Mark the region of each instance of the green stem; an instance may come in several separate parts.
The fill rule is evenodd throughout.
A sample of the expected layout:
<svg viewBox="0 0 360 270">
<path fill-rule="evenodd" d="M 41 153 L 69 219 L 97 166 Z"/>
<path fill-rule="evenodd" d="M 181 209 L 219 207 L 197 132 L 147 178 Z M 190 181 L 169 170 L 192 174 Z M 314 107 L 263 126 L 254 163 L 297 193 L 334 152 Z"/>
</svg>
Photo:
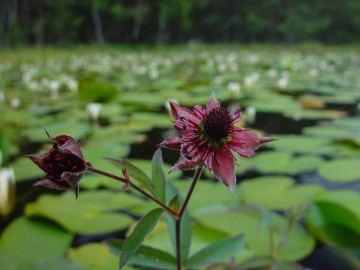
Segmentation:
<svg viewBox="0 0 360 270">
<path fill-rule="evenodd" d="M 182 268 L 181 250 L 181 232 L 180 234 L 181 228 L 181 219 L 177 219 L 175 220 L 176 238 L 176 250 L 177 266 L 177 270 L 181 270 Z"/>
<path fill-rule="evenodd" d="M 175 218 L 178 218 L 179 214 L 178 213 L 171 209 L 155 197 L 145 191 L 131 182 L 130 180 L 125 178 L 119 177 L 115 175 L 91 167 L 87 169 L 89 171 L 106 177 L 111 178 L 124 183 L 126 185 L 130 186 L 143 195 L 156 203 L 168 212 Z"/>
<path fill-rule="evenodd" d="M 190 199 L 193 192 L 197 183 L 200 178 L 202 171 L 203 167 L 202 163 L 196 170 L 190 187 L 186 197 L 182 206 L 179 213 L 179 219 L 181 219 L 185 211 Z"/>
<path fill-rule="evenodd" d="M 182 269 L 181 238 L 181 224 L 183 215 L 186 209 L 192 194 L 198 181 L 200 178 L 202 171 L 203 167 L 202 163 L 196 170 L 190 187 L 181 208 L 175 221 L 176 239 L 176 248 L 177 270 L 181 270 Z"/>
</svg>

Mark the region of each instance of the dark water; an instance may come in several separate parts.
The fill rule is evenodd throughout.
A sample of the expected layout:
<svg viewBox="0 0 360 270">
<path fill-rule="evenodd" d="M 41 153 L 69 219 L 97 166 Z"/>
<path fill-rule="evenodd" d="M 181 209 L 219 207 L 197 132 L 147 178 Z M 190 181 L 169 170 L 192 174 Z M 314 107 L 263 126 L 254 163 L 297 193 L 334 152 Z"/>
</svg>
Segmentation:
<svg viewBox="0 0 360 270">
<path fill-rule="evenodd" d="M 248 127 L 262 130 L 269 134 L 301 134 L 301 130 L 305 127 L 317 125 L 323 119 L 315 120 L 303 120 L 295 121 L 280 114 L 276 113 L 258 113 L 256 117 L 257 121 Z M 352 270 L 351 266 L 347 266 L 344 261 L 345 255 L 338 251 L 322 245 L 318 243 L 316 248 L 313 253 L 300 263 L 305 267 L 320 270 Z M 25 204 L 35 200 L 42 194 L 47 193 L 58 194 L 62 192 L 58 191 L 32 187 L 32 184 L 40 179 L 33 179 L 33 181 L 26 181 L 17 184 L 17 190 L 18 200 L 15 208 L 11 215 L 7 218 L 0 219 L 0 234 L 13 219 L 23 214 Z M 131 145 L 131 149 L 128 158 L 133 159 L 151 159 L 158 146 L 166 136 L 168 130 L 156 128 L 146 134 L 148 139 L 141 143 Z M 314 172 L 304 173 L 295 176 L 296 181 L 300 183 L 317 183 L 329 189 L 340 189 L 344 188 L 360 191 L 360 183 L 346 184 L 332 184 L 321 178 Z M 110 233 L 89 236 L 81 235 L 75 235 L 72 246 L 76 247 L 91 242 L 100 242 L 106 239 L 113 238 L 124 238 L 126 230 L 123 230 Z M 179 152 L 168 149 L 163 149 L 163 161 L 169 164 L 175 164 L 179 157 Z M 357 113 L 355 105 L 346 105 L 328 104 L 326 109 L 333 109 L 345 111 L 351 116 Z M 21 154 L 36 152 L 42 145 L 32 144 L 24 141 L 21 147 Z M 254 178 L 263 174 L 259 172 L 252 170 L 238 176 L 239 183 L 244 179 Z M 261 147 L 258 151 L 267 151 L 267 147 Z M 191 176 L 192 172 L 183 172 L 186 177 L 187 173 Z M 135 219 L 140 218 L 135 216 Z"/>
</svg>

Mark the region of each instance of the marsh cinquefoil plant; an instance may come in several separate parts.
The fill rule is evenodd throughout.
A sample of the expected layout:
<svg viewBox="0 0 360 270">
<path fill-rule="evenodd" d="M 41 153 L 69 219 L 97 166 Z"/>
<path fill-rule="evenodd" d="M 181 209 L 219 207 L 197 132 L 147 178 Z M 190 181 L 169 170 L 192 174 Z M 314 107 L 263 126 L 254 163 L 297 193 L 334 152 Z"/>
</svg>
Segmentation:
<svg viewBox="0 0 360 270">
<path fill-rule="evenodd" d="M 53 138 L 46 132 L 49 137 L 56 142 L 53 147 L 46 153 L 36 156 L 32 155 L 27 156 L 47 174 L 47 178 L 34 184 L 62 190 L 74 188 L 77 198 L 79 188 L 78 183 L 86 171 L 101 175 L 125 183 L 125 189 L 132 188 L 160 206 L 146 214 L 139 222 L 125 241 L 107 241 L 110 248 L 120 250 L 120 269 L 128 263 L 149 269 L 192 269 L 227 259 L 237 253 L 242 247 L 242 234 L 220 240 L 201 250 L 189 257 L 189 249 L 191 233 L 190 217 L 187 211 L 187 206 L 204 167 L 211 172 L 233 193 L 236 183 L 236 178 L 234 170 L 235 159 L 233 151 L 247 158 L 255 154 L 255 150 L 263 143 L 273 141 L 272 138 L 263 137 L 253 132 L 235 125 L 241 117 L 241 110 L 229 111 L 221 106 L 214 93 L 205 107 L 196 104 L 191 111 L 170 100 L 171 112 L 174 122 L 174 126 L 179 133 L 164 140 L 159 146 L 180 150 L 180 158 L 170 171 L 195 168 L 195 172 L 189 189 L 183 200 L 171 183 L 166 182 L 162 167 L 162 158 L 160 149 L 155 152 L 152 162 L 152 178 L 148 177 L 137 167 L 125 160 L 106 159 L 122 169 L 123 178 L 97 169 L 83 158 L 80 148 L 81 144 L 71 137 L 66 135 L 61 135 Z M 166 252 L 142 245 L 146 236 L 154 227 L 159 219 L 165 214 L 169 230 L 175 250 L 176 258 Z"/>
</svg>

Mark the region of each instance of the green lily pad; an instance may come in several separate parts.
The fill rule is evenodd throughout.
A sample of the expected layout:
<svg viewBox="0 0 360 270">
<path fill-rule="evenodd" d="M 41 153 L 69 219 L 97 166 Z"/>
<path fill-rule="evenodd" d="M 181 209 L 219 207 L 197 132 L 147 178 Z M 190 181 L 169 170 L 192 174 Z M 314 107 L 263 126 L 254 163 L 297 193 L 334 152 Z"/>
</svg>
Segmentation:
<svg viewBox="0 0 360 270">
<path fill-rule="evenodd" d="M 71 243 L 73 235 L 56 226 L 51 225 L 45 222 L 23 217 L 20 217 L 10 224 L 1 235 L 0 244 L 0 264 L 3 269 L 25 269 L 23 268 L 17 268 L 21 265 L 30 264 L 44 260 L 54 259 L 60 257 L 66 250 Z"/>
<path fill-rule="evenodd" d="M 130 150 L 130 146 L 128 145 L 116 143 L 110 140 L 106 142 L 102 141 L 97 142 L 95 141 L 90 141 L 85 145 L 81 149 L 84 157 L 86 161 L 90 162 L 95 168 L 117 175 L 122 176 L 121 171 L 113 166 L 107 161 L 103 158 L 107 157 L 122 158 L 128 155 Z M 107 179 L 103 179 L 106 181 L 111 181 L 113 180 Z"/>
<path fill-rule="evenodd" d="M 320 193 L 323 189 L 321 186 L 313 184 L 298 184 L 297 186 L 292 178 L 281 176 L 265 176 L 243 181 L 237 191 L 242 201 L 248 204 L 258 204 L 270 208 L 278 210 L 285 210 L 297 206 L 311 203 L 318 193 Z"/>
<path fill-rule="evenodd" d="M 29 159 L 25 157 L 20 157 L 10 164 L 10 166 L 14 169 L 15 177 L 16 181 L 19 182 L 36 179 L 41 180 L 45 178 L 46 173 L 41 170 L 38 166 Z"/>
<path fill-rule="evenodd" d="M 323 163 L 322 159 L 316 156 L 310 155 L 305 155 L 293 157 L 291 153 L 287 152 L 283 152 L 269 151 L 270 152 L 261 153 L 252 158 L 251 160 L 254 165 L 254 168 L 262 172 L 267 173 L 275 173 L 296 174 L 314 170 Z"/>
<path fill-rule="evenodd" d="M 42 195 L 37 201 L 26 206 L 25 213 L 28 216 L 39 216 L 47 218 L 59 224 L 66 229 L 74 233 L 89 234 L 104 233 L 122 229 L 130 225 L 132 221 L 130 217 L 118 211 L 142 203 L 142 200 L 122 192 L 118 193 L 107 191 L 98 191 L 92 191 L 80 192 L 78 200 L 75 199 L 73 192 L 66 192 L 59 196 L 49 195 Z"/>
<path fill-rule="evenodd" d="M 130 116 L 131 121 L 138 122 L 139 124 L 144 123 L 150 124 L 154 127 L 167 128 L 171 127 L 173 125 L 170 117 L 165 114 L 166 115 L 156 113 L 144 112 L 135 112 Z"/>
<path fill-rule="evenodd" d="M 308 210 L 305 216 L 306 218 L 306 222 L 311 232 L 322 241 L 328 244 L 348 248 L 360 248 L 360 209 L 357 207 L 360 203 L 360 196 L 357 192 L 341 190 L 343 191 L 328 191 L 318 196 L 314 204 Z"/>
<path fill-rule="evenodd" d="M 36 127 L 32 129 L 30 128 L 23 131 L 23 135 L 30 139 L 31 141 L 36 142 L 52 142 L 47 136 L 44 129 L 45 127 L 51 136 L 54 137 L 66 134 L 66 135 L 71 136 L 79 140 L 88 132 L 91 130 L 90 126 L 84 122 L 80 122 L 73 120 L 69 120 L 65 121 L 61 121 L 41 127 Z"/>
<path fill-rule="evenodd" d="M 315 137 L 295 135 L 271 135 L 270 137 L 276 138 L 278 139 L 277 143 L 269 144 L 266 146 L 272 148 L 279 150 L 295 153 L 318 154 L 336 154 L 337 148 L 333 145 L 331 145 L 328 139 Z"/>
<path fill-rule="evenodd" d="M 231 235 L 240 233 L 244 233 L 245 237 L 245 243 L 248 248 L 253 251 L 253 256 L 265 256 L 269 255 L 269 232 L 265 228 L 261 229 L 259 226 L 262 216 L 261 212 L 254 209 L 241 207 L 235 208 L 225 207 L 202 213 L 198 213 L 196 220 L 202 224 L 205 224 L 211 228 L 217 229 Z M 312 252 L 315 245 L 315 241 L 301 226 L 296 224 L 290 232 L 287 238 L 287 243 L 277 256 L 278 259 L 290 261 L 294 261 L 302 259 Z M 284 218 L 274 213 L 273 212 L 271 222 L 280 231 L 285 231 L 287 226 Z M 275 245 L 281 245 L 283 240 L 283 236 L 275 230 L 273 235 Z"/>
<path fill-rule="evenodd" d="M 318 169 L 319 175 L 329 181 L 339 183 L 345 183 L 352 182 L 360 180 L 360 172 L 359 168 L 360 162 L 360 158 L 354 158 L 352 159 L 338 159 L 332 160 L 322 164 Z"/>
<path fill-rule="evenodd" d="M 357 137 L 357 130 L 354 128 L 345 128 L 333 125 L 319 125 L 317 126 L 307 127 L 303 129 L 304 134 L 314 136 L 318 136 L 322 138 L 341 139 L 350 139 L 353 137 Z M 360 122 L 359 124 L 359 129 L 360 127 Z"/>
<path fill-rule="evenodd" d="M 90 243 L 76 248 L 72 248 L 67 252 L 67 256 L 71 261 L 75 262 L 80 263 L 85 266 L 87 270 L 110 270 L 117 269 L 119 262 L 119 258 L 109 251 L 107 247 L 103 244 L 99 243 Z M 127 270 L 134 269 L 130 266 L 126 266 L 122 269 Z"/>
<path fill-rule="evenodd" d="M 290 118 L 298 120 L 303 119 L 309 120 L 324 119 L 334 119 L 344 117 L 345 113 L 342 111 L 328 110 L 324 110 L 304 109 L 299 109 L 301 110 L 293 111 L 288 111 L 284 113 L 284 116 L 286 116 Z"/>
<path fill-rule="evenodd" d="M 166 100 L 166 98 L 157 95 L 149 92 L 142 93 L 136 92 L 138 93 L 128 93 L 121 95 L 120 102 L 123 106 L 133 106 L 139 109 L 153 109 L 157 108 L 162 107 Z"/>
</svg>

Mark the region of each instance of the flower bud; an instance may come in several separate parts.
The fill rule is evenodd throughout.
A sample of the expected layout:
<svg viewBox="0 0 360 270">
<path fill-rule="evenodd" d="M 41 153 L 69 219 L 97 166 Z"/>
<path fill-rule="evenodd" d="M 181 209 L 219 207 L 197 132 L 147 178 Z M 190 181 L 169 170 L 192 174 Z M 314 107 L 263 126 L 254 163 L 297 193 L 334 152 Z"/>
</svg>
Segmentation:
<svg viewBox="0 0 360 270">
<path fill-rule="evenodd" d="M 46 132 L 49 138 L 55 141 L 55 143 L 51 149 L 47 152 L 39 155 L 29 155 L 28 157 L 41 169 L 47 174 L 46 179 L 37 182 L 33 185 L 42 185 L 51 188 L 61 190 L 66 190 L 72 188 L 74 188 L 77 198 L 79 188 L 78 183 L 89 167 L 91 167 L 91 164 L 85 161 L 81 152 L 79 143 L 72 137 L 65 135 L 61 135 L 53 138 Z"/>
</svg>

